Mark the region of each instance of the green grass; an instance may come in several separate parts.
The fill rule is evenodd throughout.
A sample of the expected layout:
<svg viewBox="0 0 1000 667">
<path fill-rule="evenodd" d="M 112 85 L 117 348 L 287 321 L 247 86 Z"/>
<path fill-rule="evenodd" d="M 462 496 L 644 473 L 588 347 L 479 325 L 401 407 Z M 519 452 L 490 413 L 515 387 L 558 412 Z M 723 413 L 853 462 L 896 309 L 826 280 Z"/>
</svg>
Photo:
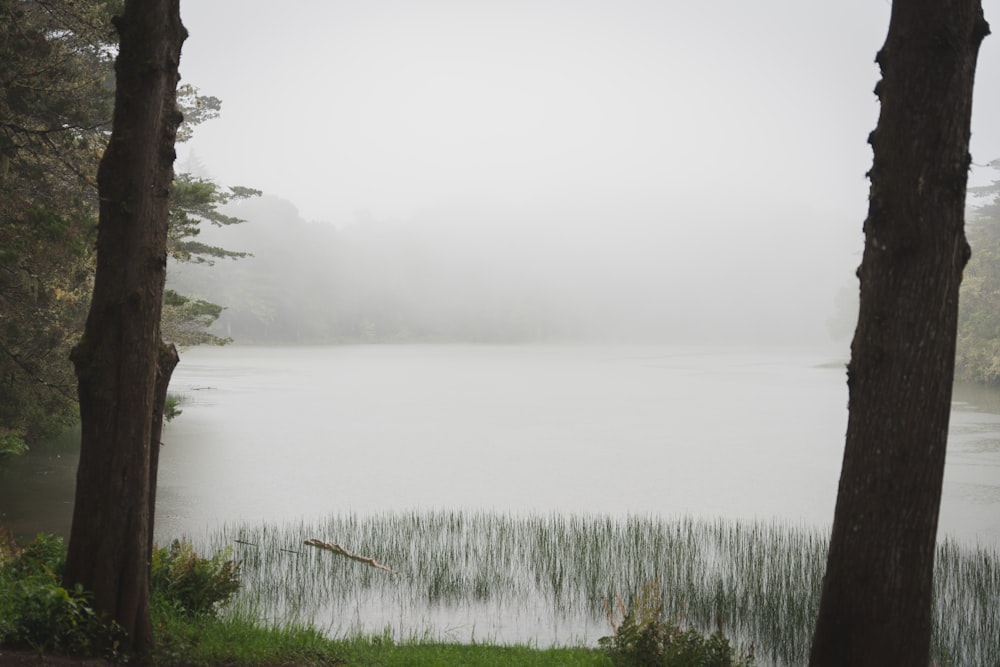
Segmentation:
<svg viewBox="0 0 1000 667">
<path fill-rule="evenodd" d="M 154 664 L 160 667 L 176 665 L 334 665 L 343 660 L 343 646 L 330 640 L 313 628 L 306 626 L 266 627 L 256 619 L 234 616 L 221 621 L 205 617 L 191 617 L 157 610 L 154 614 L 156 641 Z"/>
<path fill-rule="evenodd" d="M 387 666 L 440 667 L 449 665 L 475 667 L 507 667 L 514 665 L 529 667 L 610 667 L 611 661 L 607 654 L 594 648 L 540 648 L 528 646 L 500 646 L 485 644 L 451 644 L 418 639 L 398 643 L 387 636 L 355 637 L 337 640 L 330 640 L 312 626 L 264 627 L 255 618 L 231 617 L 221 621 L 160 613 L 156 614 L 157 642 L 154 664 L 158 667 L 227 665 L 232 666 L 295 665 L 302 667 L 341 665 L 364 667 Z"/>
<path fill-rule="evenodd" d="M 227 526 L 207 538 L 200 550 L 207 553 L 232 544 L 243 565 L 245 588 L 234 604 L 235 613 L 253 615 L 272 625 L 306 623 L 332 637 L 381 636 L 403 643 L 456 644 L 482 643 L 545 646 L 595 647 L 599 637 L 611 633 L 605 612 L 618 594 L 627 599 L 649 581 L 658 580 L 668 619 L 707 632 L 715 629 L 717 617 L 737 646 L 754 643 L 759 661 L 802 664 L 807 657 L 826 557 L 826 531 L 775 523 L 747 523 L 639 516 L 622 519 L 598 516 L 535 515 L 519 516 L 480 512 L 411 512 L 368 516 L 340 515 L 313 522 Z M 937 577 L 935 657 L 951 657 L 955 664 L 1000 664 L 997 600 L 1000 596 L 997 552 L 947 543 L 941 546 Z M 356 554 L 370 557 L 402 574 L 391 574 L 335 554 L 302 545 L 309 538 L 338 543 Z"/>
<path fill-rule="evenodd" d="M 295 524 L 226 527 L 197 545 L 199 553 L 212 554 L 231 547 L 242 566 L 243 589 L 219 619 L 197 614 L 162 597 L 154 599 L 158 665 L 452 665 L 608 665 L 609 657 L 597 650 L 599 637 L 611 634 L 608 610 L 621 622 L 619 601 L 639 592 L 661 603 L 672 625 L 710 633 L 719 619 L 738 653 L 752 642 L 759 664 L 805 664 L 826 553 L 825 535 L 811 529 L 779 524 L 630 517 L 509 515 L 492 513 L 414 512 L 368 516 L 347 515 Z M 1000 664 L 1000 557 L 996 550 L 945 543 L 939 546 L 935 575 L 933 660 L 948 666 Z M 25 618 L 45 631 L 56 611 L 70 632 L 55 645 L 50 632 L 38 636 L 50 646 L 91 645 L 75 628 L 86 619 L 80 601 L 61 595 L 56 574 L 65 551 L 58 539 L 42 537 L 20 555 L 8 536 L 0 540 L 0 635 L 20 636 Z M 302 543 L 310 538 L 339 543 L 350 552 L 386 564 L 392 572 Z M 222 576 L 214 558 L 183 581 Z"/>
<path fill-rule="evenodd" d="M 526 646 L 501 646 L 478 644 L 449 644 L 417 641 L 400 644 L 370 638 L 347 641 L 342 643 L 346 663 L 350 665 L 397 667 L 439 667 L 443 665 L 493 667 L 508 667 L 515 665 L 522 667 L 611 667 L 611 659 L 604 653 L 592 648 L 556 648 L 542 649 Z"/>
</svg>

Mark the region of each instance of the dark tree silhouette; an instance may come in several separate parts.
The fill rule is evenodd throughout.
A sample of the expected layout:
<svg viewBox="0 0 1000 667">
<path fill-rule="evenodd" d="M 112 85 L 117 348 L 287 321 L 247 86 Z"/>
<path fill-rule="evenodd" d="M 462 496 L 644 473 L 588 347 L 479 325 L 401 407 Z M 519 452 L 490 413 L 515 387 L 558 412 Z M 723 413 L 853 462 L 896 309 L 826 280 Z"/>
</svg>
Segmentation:
<svg viewBox="0 0 1000 667">
<path fill-rule="evenodd" d="M 875 89 L 882 106 L 877 128 L 869 138 L 874 152 L 864 254 L 860 269 L 860 310 L 848 369 L 849 417 L 844 456 L 827 566 L 810 664 L 814 667 L 845 666 L 928 665 L 930 648 L 932 577 L 953 379 L 959 285 L 970 252 L 963 230 L 974 75 L 980 42 L 989 32 L 979 0 L 894 0 L 887 39 L 877 58 L 883 77 Z"/>
<path fill-rule="evenodd" d="M 126 0 L 123 15 L 114 19 L 121 41 L 116 66 L 116 91 L 112 134 L 98 171 L 100 209 L 95 286 L 84 335 L 71 354 L 78 381 L 82 437 L 73 521 L 64 581 L 67 586 L 80 584 L 93 593 L 95 606 L 122 625 L 134 651 L 144 652 L 153 645 L 149 606 L 149 564 L 160 428 L 167 383 L 178 358 L 175 350 L 161 343 L 160 322 L 166 266 L 166 244 L 176 131 L 181 118 L 176 102 L 180 50 L 186 34 L 179 17 L 179 0 Z"/>
</svg>

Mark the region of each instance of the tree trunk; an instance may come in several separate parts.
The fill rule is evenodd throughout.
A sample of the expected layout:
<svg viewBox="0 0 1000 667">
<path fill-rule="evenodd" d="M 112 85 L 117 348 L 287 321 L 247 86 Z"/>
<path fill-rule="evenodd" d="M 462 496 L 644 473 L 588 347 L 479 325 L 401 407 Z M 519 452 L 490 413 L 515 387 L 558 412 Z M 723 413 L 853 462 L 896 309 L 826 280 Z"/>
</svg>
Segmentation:
<svg viewBox="0 0 1000 667">
<path fill-rule="evenodd" d="M 180 359 L 175 345 L 160 343 L 158 363 L 154 391 L 154 411 L 151 424 L 150 453 L 149 515 L 148 550 L 152 553 L 154 539 L 153 530 L 155 523 L 155 504 L 157 487 L 159 454 L 164 416 L 164 411 L 170 379 L 173 371 Z"/>
<path fill-rule="evenodd" d="M 178 0 L 126 0 L 123 16 L 114 20 L 121 39 L 116 66 L 116 96 L 112 134 L 98 172 L 100 216 L 94 293 L 84 333 L 71 355 L 78 379 L 82 438 L 74 511 L 64 583 L 69 587 L 79 583 L 93 593 L 95 607 L 117 621 L 127 631 L 131 650 L 143 652 L 153 645 L 149 609 L 149 564 L 156 479 L 151 443 L 158 438 L 166 386 L 176 361 L 176 352 L 168 353 L 161 342 L 159 329 L 166 267 L 166 240 L 170 186 L 173 178 L 174 140 L 180 117 L 175 101 L 180 48 L 187 34 L 180 21 Z"/>
<path fill-rule="evenodd" d="M 959 284 L 970 251 L 963 232 L 973 83 L 979 44 L 989 32 L 979 0 L 895 0 L 887 39 L 877 58 L 884 77 L 875 90 L 881 102 L 881 119 L 869 139 L 874 152 L 864 254 L 858 274 L 861 286 L 860 309 L 848 370 L 849 414 L 846 443 L 827 566 L 810 664 L 814 667 L 845 666 L 925 665 L 929 663 L 933 566 L 953 380 Z"/>
</svg>

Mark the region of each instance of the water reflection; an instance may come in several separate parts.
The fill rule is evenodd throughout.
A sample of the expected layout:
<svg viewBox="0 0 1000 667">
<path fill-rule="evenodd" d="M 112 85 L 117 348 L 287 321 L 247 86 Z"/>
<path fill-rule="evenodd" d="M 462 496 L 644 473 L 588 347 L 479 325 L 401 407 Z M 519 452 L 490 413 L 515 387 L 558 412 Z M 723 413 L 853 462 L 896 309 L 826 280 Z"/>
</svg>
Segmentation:
<svg viewBox="0 0 1000 667">
<path fill-rule="evenodd" d="M 953 393 L 953 408 L 950 426 L 947 463 L 944 484 L 944 500 L 942 504 L 941 521 L 943 525 L 974 525 L 979 527 L 974 533 L 962 535 L 967 541 L 1000 544 L 1000 390 L 973 385 L 956 384 Z"/>
<path fill-rule="evenodd" d="M 167 427 L 162 448 L 156 536 L 162 541 L 181 534 L 195 535 L 224 521 L 286 520 L 338 512 L 452 508 L 513 511 L 680 514 L 755 519 L 779 518 L 820 527 L 830 523 L 846 426 L 846 389 L 843 366 L 816 352 L 666 348 L 611 348 L 560 346 L 355 346 L 324 348 L 204 348 L 185 353 L 172 387 L 186 396 L 183 415 Z M 1000 391 L 960 384 L 955 391 L 941 518 L 942 531 L 968 542 L 1000 543 Z M 22 536 L 44 531 L 68 535 L 75 477 L 77 432 L 0 466 L 0 520 Z"/>
<path fill-rule="evenodd" d="M 0 523 L 10 529 L 17 537 L 29 537 L 41 532 L 51 533 L 68 536 L 71 523 L 80 435 L 79 428 L 74 428 L 49 442 L 36 446 L 23 456 L 0 460 Z"/>
</svg>

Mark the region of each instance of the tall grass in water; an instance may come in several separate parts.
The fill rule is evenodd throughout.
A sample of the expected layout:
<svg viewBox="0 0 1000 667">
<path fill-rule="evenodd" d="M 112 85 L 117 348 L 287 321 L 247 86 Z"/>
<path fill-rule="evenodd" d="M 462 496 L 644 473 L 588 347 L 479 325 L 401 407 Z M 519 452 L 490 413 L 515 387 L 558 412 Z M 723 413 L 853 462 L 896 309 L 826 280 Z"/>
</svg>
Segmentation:
<svg viewBox="0 0 1000 667">
<path fill-rule="evenodd" d="M 1000 665 L 1000 555 L 996 550 L 979 547 L 962 547 L 951 541 L 938 545 L 935 563 L 933 654 L 941 665 Z"/>
<path fill-rule="evenodd" d="M 826 557 L 827 532 L 784 524 L 633 517 L 621 519 L 599 516 L 526 515 L 466 512 L 412 512 L 367 516 L 341 515 L 314 522 L 225 526 L 208 538 L 207 550 L 233 545 L 243 564 L 245 587 L 236 607 L 240 613 L 257 613 L 274 622 L 308 621 L 335 635 L 390 632 L 404 638 L 429 638 L 446 640 L 595 645 L 599 637 L 610 633 L 605 610 L 616 594 L 627 599 L 649 581 L 658 581 L 668 617 L 702 630 L 713 630 L 720 619 L 726 633 L 742 644 L 754 643 L 761 663 L 801 664 L 806 661 Z M 936 574 L 935 657 L 956 665 L 1000 664 L 998 609 L 1000 586 L 997 552 L 945 543 L 940 549 Z M 338 543 L 354 553 L 370 557 L 400 573 L 392 574 L 302 543 L 311 538 Z"/>
</svg>

